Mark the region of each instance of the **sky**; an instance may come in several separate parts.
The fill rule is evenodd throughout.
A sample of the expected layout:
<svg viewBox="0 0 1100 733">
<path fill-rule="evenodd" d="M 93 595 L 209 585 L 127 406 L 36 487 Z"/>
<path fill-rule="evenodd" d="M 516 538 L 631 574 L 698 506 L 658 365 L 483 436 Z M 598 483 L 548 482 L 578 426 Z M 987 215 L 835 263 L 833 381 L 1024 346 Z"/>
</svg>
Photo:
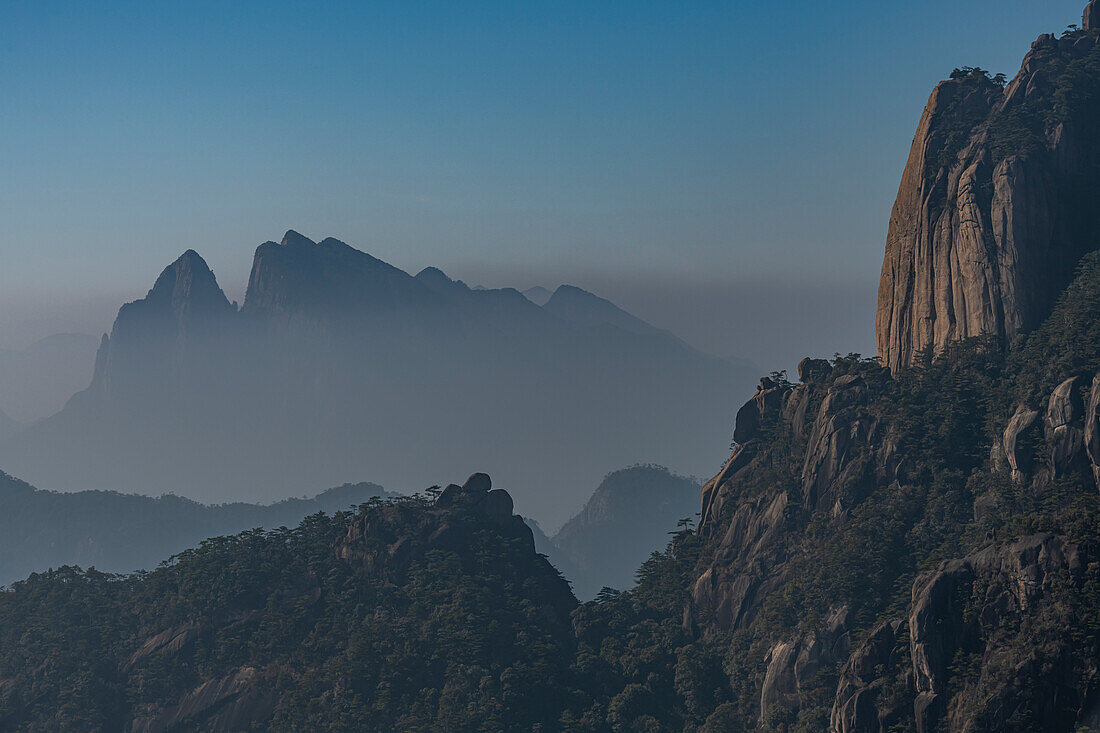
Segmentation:
<svg viewBox="0 0 1100 733">
<path fill-rule="evenodd" d="M 933 86 L 956 66 L 975 65 L 1012 76 L 1035 37 L 1079 22 L 1083 0 L 932 0 L 920 3 L 838 2 L 397 2 L 255 3 L 4 0 L 0 13 L 0 347 L 18 347 L 55 331 L 104 332 L 121 302 L 143 296 L 162 268 L 190 247 L 206 257 L 230 297 L 242 298 L 255 246 L 292 228 L 316 239 L 332 235 L 413 273 L 431 264 L 474 285 L 527 287 L 568 282 L 591 289 L 714 354 L 748 358 L 766 370 L 789 367 L 801 354 L 872 353 L 875 293 L 890 210 L 920 112 Z"/>
</svg>

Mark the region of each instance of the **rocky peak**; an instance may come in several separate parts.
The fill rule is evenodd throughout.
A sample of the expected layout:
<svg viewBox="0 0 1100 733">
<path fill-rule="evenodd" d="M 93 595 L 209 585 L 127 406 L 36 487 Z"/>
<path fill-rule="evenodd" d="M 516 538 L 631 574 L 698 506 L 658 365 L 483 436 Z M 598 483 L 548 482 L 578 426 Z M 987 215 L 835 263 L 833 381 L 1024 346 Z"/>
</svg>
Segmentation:
<svg viewBox="0 0 1100 733">
<path fill-rule="evenodd" d="M 316 246 L 315 242 L 294 230 L 287 230 L 281 242 L 281 246 L 292 249 L 307 249 Z"/>
<path fill-rule="evenodd" d="M 202 334 L 217 322 L 235 314 L 236 306 L 229 302 L 208 265 L 194 250 L 188 250 L 162 272 L 145 298 L 121 306 L 115 322 L 109 343 L 117 348 L 128 341 L 151 337 L 176 337 Z M 106 339 L 101 349 L 109 344 Z"/>
<path fill-rule="evenodd" d="M 430 295 L 430 291 L 409 274 L 337 239 L 328 238 L 315 242 L 293 230 L 288 230 L 280 243 L 268 241 L 257 248 L 246 294 L 244 309 L 247 313 L 314 320 L 336 317 L 358 317 L 366 312 L 397 308 Z"/>
<path fill-rule="evenodd" d="M 1092 70 L 1100 55 L 1092 33 L 1080 32 L 1062 37 L 1042 36 L 1024 59 L 1020 72 L 1003 90 L 981 70 L 961 70 L 935 88 L 920 120 L 890 220 L 880 284 L 876 322 L 878 353 L 892 370 L 908 366 L 922 349 L 940 350 L 949 342 L 990 333 L 1008 340 L 1035 327 L 1048 314 L 1058 294 L 1071 279 L 1077 260 L 1096 245 L 1092 234 L 1100 225 L 1100 135 L 1100 107 L 1095 101 L 1100 81 Z M 1093 29 L 1097 11 L 1095 2 L 1086 11 L 1086 28 Z"/>
<path fill-rule="evenodd" d="M 1084 30 L 1089 31 L 1100 30 L 1100 0 L 1092 0 L 1085 9 L 1083 15 L 1083 21 L 1082 26 Z"/>
<path fill-rule="evenodd" d="M 234 309 L 219 286 L 213 273 L 205 261 L 197 252 L 189 249 L 163 271 L 144 300 L 150 306 L 168 307 L 181 323 L 198 314 L 220 314 Z"/>
</svg>

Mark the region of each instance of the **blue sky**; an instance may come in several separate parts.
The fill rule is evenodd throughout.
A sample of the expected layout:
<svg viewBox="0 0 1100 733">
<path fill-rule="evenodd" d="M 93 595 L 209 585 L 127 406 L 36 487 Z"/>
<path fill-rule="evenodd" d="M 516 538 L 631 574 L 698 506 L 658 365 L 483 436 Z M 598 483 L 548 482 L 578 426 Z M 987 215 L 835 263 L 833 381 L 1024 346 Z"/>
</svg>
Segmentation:
<svg viewBox="0 0 1100 733">
<path fill-rule="evenodd" d="M 254 246 L 292 227 L 316 238 L 333 235 L 412 272 L 430 264 L 471 282 L 524 287 L 568 281 L 601 290 L 659 324 L 683 331 L 712 350 L 738 336 L 725 321 L 767 317 L 767 295 L 759 313 L 709 313 L 722 333 L 700 314 L 723 306 L 691 301 L 690 293 L 760 290 L 790 303 L 785 287 L 802 284 L 870 304 L 866 325 L 838 316 L 834 339 L 866 343 L 889 211 L 917 121 L 931 88 L 957 65 L 976 65 L 1013 75 L 1034 37 L 1079 21 L 1084 1 L 957 0 L 953 2 L 433 2 L 357 3 L 59 2 L 8 0 L 0 4 L 0 299 L 0 346 L 51 326 L 105 329 L 119 298 L 140 297 L 161 268 L 190 246 L 205 256 L 232 297 L 241 297 Z M 663 310 L 645 295 L 655 287 L 677 290 L 680 309 Z M 33 314 L 50 313 L 48 325 L 20 327 Z M 788 358 L 780 350 L 756 360 Z"/>
</svg>

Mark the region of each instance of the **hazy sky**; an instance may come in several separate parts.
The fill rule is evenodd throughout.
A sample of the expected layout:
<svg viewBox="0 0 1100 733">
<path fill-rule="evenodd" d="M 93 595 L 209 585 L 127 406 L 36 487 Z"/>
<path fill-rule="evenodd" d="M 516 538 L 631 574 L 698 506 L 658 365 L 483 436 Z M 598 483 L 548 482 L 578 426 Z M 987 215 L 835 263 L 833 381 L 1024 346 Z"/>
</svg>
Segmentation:
<svg viewBox="0 0 1100 733">
<path fill-rule="evenodd" d="M 163 267 L 189 246 L 205 256 L 231 297 L 241 297 L 255 246 L 293 227 L 315 238 L 333 235 L 412 272 L 432 263 L 472 284 L 528 286 L 566 281 L 599 290 L 635 312 L 719 354 L 741 354 L 770 369 L 806 352 L 872 351 L 874 295 L 889 212 L 920 111 L 933 85 L 958 65 L 976 65 L 1013 75 L 1034 37 L 1079 22 L 1084 0 L 934 0 L 926 2 L 462 2 L 339 3 L 71 2 L 4 0 L 0 10 L 0 347 L 59 330 L 105 330 L 120 300 L 140 297 Z"/>
</svg>

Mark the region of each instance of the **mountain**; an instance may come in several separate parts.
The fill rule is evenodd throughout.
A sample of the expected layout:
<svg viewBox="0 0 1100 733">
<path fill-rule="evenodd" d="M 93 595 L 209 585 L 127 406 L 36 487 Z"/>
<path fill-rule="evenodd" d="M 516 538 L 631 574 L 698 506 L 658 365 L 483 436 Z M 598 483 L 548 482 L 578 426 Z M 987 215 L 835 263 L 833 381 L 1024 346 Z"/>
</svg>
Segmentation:
<svg viewBox="0 0 1100 733">
<path fill-rule="evenodd" d="M 562 285 L 557 289 L 546 303 L 542 306 L 544 310 L 564 320 L 577 325 L 590 327 L 611 326 L 640 335 L 670 335 L 633 316 L 612 303 L 585 290 L 569 285 Z"/>
<path fill-rule="evenodd" d="M 86 334 L 56 334 L 42 339 L 22 349 L 0 349 L 0 409 L 21 422 L 32 422 L 49 416 L 60 410 L 72 395 L 88 386 L 100 339 Z"/>
<path fill-rule="evenodd" d="M 942 349 L 949 341 L 991 333 L 1008 340 L 1037 326 L 1048 315 L 1055 300 L 1072 277 L 1077 260 L 1100 244 L 1100 141 L 1096 124 L 1100 114 L 1100 52 L 1096 50 L 1098 23 L 1091 3 L 1082 30 L 1040 37 L 1025 58 L 1020 72 L 1004 88 L 980 69 L 961 69 L 934 89 L 919 124 L 892 213 L 880 284 L 876 323 L 878 350 L 891 370 L 910 365 L 923 348 Z"/>
<path fill-rule="evenodd" d="M 659 466 L 641 465 L 613 472 L 604 479 L 580 512 L 566 523 L 551 539 L 554 551 L 549 557 L 573 583 L 575 594 L 582 599 L 592 599 L 606 586 L 623 589 L 631 587 L 638 567 L 654 552 L 665 548 L 680 519 L 691 519 L 698 513 L 700 485 L 693 479 L 678 476 Z"/>
<path fill-rule="evenodd" d="M 303 518 L 313 513 L 342 511 L 376 497 L 389 498 L 396 496 L 370 483 L 352 484 L 329 489 L 310 499 L 290 499 L 264 506 L 242 503 L 206 505 L 170 494 L 156 498 L 105 491 L 62 493 L 39 490 L 0 471 L 0 586 L 24 578 L 30 573 L 66 566 L 94 567 L 105 572 L 124 572 L 154 568 L 174 554 L 198 545 L 207 538 L 259 527 L 297 526 Z"/>
<path fill-rule="evenodd" d="M 552 296 L 552 292 L 541 286 L 535 286 L 521 292 L 529 300 L 537 305 L 542 306 L 548 302 Z"/>
<path fill-rule="evenodd" d="M 387 485 L 431 485 L 440 477 L 482 466 L 491 468 L 505 485 L 517 487 L 526 513 L 557 523 L 570 504 L 588 498 L 580 490 L 611 470 L 646 458 L 687 471 L 706 466 L 725 444 L 729 407 L 751 382 L 752 369 L 702 354 L 595 295 L 563 285 L 543 308 L 513 289 L 475 290 L 431 267 L 414 276 L 332 238 L 315 242 L 291 230 L 280 243 L 268 242 L 257 247 L 243 307 L 230 303 L 201 256 L 190 250 L 162 272 L 145 298 L 122 306 L 110 335 L 103 339 L 88 389 L 74 396 L 62 411 L 0 444 L 0 466 L 40 487 L 177 493 L 201 501 L 266 501 L 287 496 L 303 485 L 333 485 L 367 474 Z"/>
<path fill-rule="evenodd" d="M 19 730 L 162 729 L 696 731 L 951 731 L 1079 731 L 1100 729 L 1100 305 L 1100 245 L 1078 259 L 1045 315 L 1007 340 L 1008 331 L 950 335 L 937 350 L 802 360 L 796 384 L 773 372 L 735 414 L 733 451 L 718 473 L 702 487 L 699 528 L 681 528 L 637 569 L 637 586 L 578 604 L 556 572 L 536 553 L 532 531 L 512 511 L 512 498 L 482 474 L 423 496 L 369 503 L 355 512 L 309 518 L 297 529 L 213 539 L 151 573 L 120 577 L 62 567 L 0 591 L 0 727 Z M 1055 42 L 1092 43 L 1088 59 L 1100 59 L 1100 0 L 1086 10 L 1085 27 Z M 928 159 L 952 159 L 960 140 L 948 134 L 929 140 Z M 1045 102 L 1073 107 L 1089 97 L 1063 93 Z M 914 281 L 928 282 L 937 263 L 923 258 Z M 896 304 L 912 314 L 922 294 L 915 289 Z M 1015 138 L 1009 157 L 1029 153 L 1027 135 Z M 1022 220 L 1043 206 L 1041 198 L 1016 210 Z"/>
</svg>

